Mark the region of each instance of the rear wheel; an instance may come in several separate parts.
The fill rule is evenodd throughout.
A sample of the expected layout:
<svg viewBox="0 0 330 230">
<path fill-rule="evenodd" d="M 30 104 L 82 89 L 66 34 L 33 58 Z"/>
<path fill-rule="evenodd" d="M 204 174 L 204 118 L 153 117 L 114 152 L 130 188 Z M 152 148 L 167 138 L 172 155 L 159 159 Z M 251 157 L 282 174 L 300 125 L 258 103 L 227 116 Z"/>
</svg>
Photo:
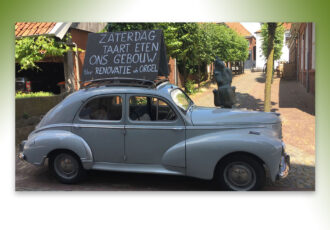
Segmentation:
<svg viewBox="0 0 330 230">
<path fill-rule="evenodd" d="M 73 184 L 78 182 L 82 179 L 85 174 L 85 170 L 83 169 L 80 161 L 78 157 L 75 155 L 69 152 L 60 152 L 50 157 L 50 163 L 49 165 L 52 172 L 55 176 L 57 180 L 63 183 L 68 184 Z"/>
<path fill-rule="evenodd" d="M 241 154 L 237 154 L 226 158 L 219 164 L 215 173 L 215 181 L 217 185 L 226 190 L 239 191 L 245 191 L 258 190 L 262 188 L 265 182 L 265 171 L 263 165 L 256 160 L 252 157 L 247 155 Z"/>
</svg>

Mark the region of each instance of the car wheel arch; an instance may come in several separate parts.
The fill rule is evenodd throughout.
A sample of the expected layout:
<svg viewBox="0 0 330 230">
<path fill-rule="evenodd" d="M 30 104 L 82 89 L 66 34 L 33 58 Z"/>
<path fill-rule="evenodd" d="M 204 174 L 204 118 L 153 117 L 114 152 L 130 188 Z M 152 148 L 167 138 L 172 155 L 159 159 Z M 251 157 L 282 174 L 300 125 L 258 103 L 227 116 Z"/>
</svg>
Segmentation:
<svg viewBox="0 0 330 230">
<path fill-rule="evenodd" d="M 47 155 L 47 157 L 49 160 L 52 156 L 53 157 L 58 154 L 63 153 L 68 153 L 73 155 L 79 159 L 81 162 L 81 160 L 78 154 L 73 151 L 69 149 L 61 148 L 57 148 L 59 149 L 54 149 L 50 151 Z"/>
<path fill-rule="evenodd" d="M 94 160 L 93 154 L 91 149 L 87 142 L 81 137 L 71 132 L 64 130 L 46 130 L 37 134 L 34 138 L 35 145 L 39 149 L 37 153 L 39 157 L 38 158 L 43 159 L 40 165 L 44 163 L 44 159 L 51 153 L 53 153 L 59 150 L 63 150 L 70 151 L 76 154 L 81 161 L 84 169 L 91 169 L 93 164 Z"/>
<path fill-rule="evenodd" d="M 261 165 L 266 168 L 268 168 L 267 164 L 265 163 L 263 159 L 262 159 L 258 156 L 252 153 L 248 152 L 240 151 L 235 151 L 237 152 L 232 152 L 227 154 L 220 158 L 214 168 L 213 173 L 213 179 L 216 175 L 216 173 L 219 168 L 220 168 L 222 163 L 226 161 L 227 159 L 232 157 L 236 155 L 244 155 L 250 157 L 255 160 Z"/>
</svg>

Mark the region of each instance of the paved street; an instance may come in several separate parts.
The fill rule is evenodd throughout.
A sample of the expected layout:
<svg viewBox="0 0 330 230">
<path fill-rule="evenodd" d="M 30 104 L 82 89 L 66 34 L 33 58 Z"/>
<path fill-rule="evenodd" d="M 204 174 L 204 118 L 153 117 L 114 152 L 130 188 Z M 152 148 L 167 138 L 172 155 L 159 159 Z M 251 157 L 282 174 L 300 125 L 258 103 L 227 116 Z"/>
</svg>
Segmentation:
<svg viewBox="0 0 330 230">
<path fill-rule="evenodd" d="M 274 111 L 281 113 L 283 124 L 283 138 L 287 145 L 287 151 L 291 154 L 292 169 L 289 177 L 279 182 L 273 183 L 267 180 L 267 185 L 263 190 L 270 191 L 276 190 L 285 191 L 294 191 L 298 190 L 307 191 L 311 191 L 315 190 L 315 124 L 314 97 L 306 93 L 304 88 L 296 82 L 292 81 L 286 81 L 275 78 L 272 88 L 272 102 Z M 95 171 L 89 172 L 85 181 L 77 185 L 66 185 L 58 183 L 50 174 L 48 167 L 36 167 L 18 159 L 16 150 L 16 190 L 21 191 L 42 190 L 40 191 L 57 190 L 62 190 L 69 191 L 74 190 L 95 191 L 196 191 L 215 190 L 210 182 L 186 177 L 144 174 L 108 172 Z M 262 110 L 263 105 L 264 79 L 262 73 L 248 73 L 233 78 L 233 84 L 236 88 L 238 102 L 237 107 L 258 110 Z M 212 91 L 216 85 L 208 85 L 208 87 L 204 87 L 201 91 L 192 97 L 197 105 L 209 106 L 213 106 L 213 95 Z M 21 124 L 21 121 L 17 122 L 16 134 L 18 143 L 23 135 L 22 130 L 30 131 L 34 127 L 35 118 L 31 118 L 26 121 L 27 124 Z"/>
</svg>

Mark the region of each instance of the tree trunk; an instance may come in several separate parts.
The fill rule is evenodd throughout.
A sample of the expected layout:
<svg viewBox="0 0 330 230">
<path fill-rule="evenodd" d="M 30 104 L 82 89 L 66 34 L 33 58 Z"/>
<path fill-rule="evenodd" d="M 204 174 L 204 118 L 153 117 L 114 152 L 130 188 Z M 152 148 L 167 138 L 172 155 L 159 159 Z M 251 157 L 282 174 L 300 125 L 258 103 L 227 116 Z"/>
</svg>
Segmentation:
<svg viewBox="0 0 330 230">
<path fill-rule="evenodd" d="M 270 112 L 271 110 L 271 88 L 273 67 L 274 49 L 274 40 L 277 23 L 267 23 L 268 25 L 268 45 L 267 64 L 266 78 L 265 87 L 265 92 L 264 107 L 264 111 L 266 112 Z"/>
<path fill-rule="evenodd" d="M 184 83 L 185 93 L 186 91 L 187 76 L 186 63 L 186 59 L 183 59 L 183 69 L 184 67 L 183 72 L 183 77 Z"/>
<path fill-rule="evenodd" d="M 202 80 L 201 78 L 200 65 L 200 61 L 198 64 L 198 87 L 200 87 L 200 84 Z"/>
</svg>

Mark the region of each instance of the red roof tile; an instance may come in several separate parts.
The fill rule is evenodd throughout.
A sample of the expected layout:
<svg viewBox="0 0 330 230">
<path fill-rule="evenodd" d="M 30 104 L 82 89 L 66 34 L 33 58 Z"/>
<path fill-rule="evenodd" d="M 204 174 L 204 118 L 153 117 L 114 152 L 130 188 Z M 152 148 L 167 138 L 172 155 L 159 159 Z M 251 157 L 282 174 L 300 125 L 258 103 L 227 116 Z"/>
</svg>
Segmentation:
<svg viewBox="0 0 330 230">
<path fill-rule="evenodd" d="M 57 23 L 47 22 L 40 22 L 42 23 L 34 22 L 30 23 L 24 22 L 17 22 L 19 23 L 15 23 L 15 36 L 18 37 L 23 36 L 40 35 L 47 34 L 53 29 L 56 24 Z"/>
<path fill-rule="evenodd" d="M 283 23 L 283 28 L 284 26 L 285 30 L 290 30 L 291 28 L 291 23 Z"/>
<path fill-rule="evenodd" d="M 245 37 L 248 36 L 252 36 L 252 34 L 240 23 L 225 23 L 225 25 L 226 25 L 230 28 L 235 31 L 240 35 Z"/>
</svg>

